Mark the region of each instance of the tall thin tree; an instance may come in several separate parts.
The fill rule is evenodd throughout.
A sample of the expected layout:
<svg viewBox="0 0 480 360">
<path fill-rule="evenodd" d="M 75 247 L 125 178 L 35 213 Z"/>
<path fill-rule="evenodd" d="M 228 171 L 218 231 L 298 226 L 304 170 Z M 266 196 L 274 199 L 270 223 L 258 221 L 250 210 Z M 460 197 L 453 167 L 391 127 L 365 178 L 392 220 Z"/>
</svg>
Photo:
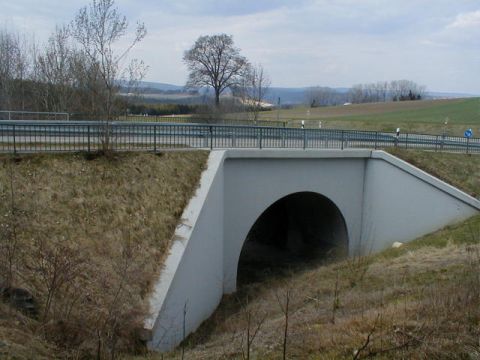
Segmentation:
<svg viewBox="0 0 480 360">
<path fill-rule="evenodd" d="M 117 51 L 115 46 L 126 33 L 128 28 L 128 22 L 125 16 L 121 15 L 115 5 L 114 0 L 93 0 L 89 6 L 80 9 L 71 25 L 72 33 L 73 37 L 78 41 L 81 46 L 82 50 L 91 63 L 92 68 L 97 70 L 102 81 L 104 100 L 104 116 L 106 116 L 107 120 L 111 120 L 113 115 L 114 97 L 119 90 L 119 83 L 122 73 L 125 69 L 121 66 L 127 55 L 132 48 L 146 36 L 146 29 L 143 23 L 137 23 L 134 37 L 127 47 L 121 51 Z M 144 66 L 142 62 L 136 62 L 137 66 Z"/>
</svg>

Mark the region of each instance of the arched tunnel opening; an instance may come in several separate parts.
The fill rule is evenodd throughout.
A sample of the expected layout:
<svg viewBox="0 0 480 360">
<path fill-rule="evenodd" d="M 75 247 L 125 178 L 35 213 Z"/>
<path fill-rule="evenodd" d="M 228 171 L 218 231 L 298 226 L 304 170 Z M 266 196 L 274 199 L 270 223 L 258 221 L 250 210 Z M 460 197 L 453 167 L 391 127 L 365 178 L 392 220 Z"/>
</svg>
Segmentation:
<svg viewBox="0 0 480 360">
<path fill-rule="evenodd" d="M 301 192 L 291 194 L 280 199 L 267 208 L 256 221 L 248 233 L 240 255 L 237 276 L 237 287 L 255 282 L 268 280 L 269 278 L 285 276 L 294 272 L 310 268 L 326 262 L 345 257 L 348 253 L 348 235 L 344 218 L 336 205 L 326 197 L 314 192 Z"/>
</svg>

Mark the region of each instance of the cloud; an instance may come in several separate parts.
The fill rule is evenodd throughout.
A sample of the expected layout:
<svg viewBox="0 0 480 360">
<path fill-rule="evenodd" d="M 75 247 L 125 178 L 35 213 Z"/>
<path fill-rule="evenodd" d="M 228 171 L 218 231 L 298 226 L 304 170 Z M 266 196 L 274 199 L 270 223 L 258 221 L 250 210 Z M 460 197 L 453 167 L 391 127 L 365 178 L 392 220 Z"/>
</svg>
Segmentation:
<svg viewBox="0 0 480 360">
<path fill-rule="evenodd" d="M 453 17 L 449 17 L 448 19 L 439 31 L 433 32 L 426 38 L 421 41 L 428 46 L 448 48 L 453 51 L 464 51 L 477 48 L 478 40 L 480 37 L 480 10 L 473 11 L 459 13 Z"/>
<path fill-rule="evenodd" d="M 263 63 L 275 86 L 306 86 L 310 85 L 349 86 L 355 83 L 406 78 L 427 85 L 428 89 L 480 92 L 480 86 L 476 81 L 480 76 L 480 50 L 478 46 L 480 15 L 478 0 L 361 0 L 183 0 L 115 0 L 120 12 L 126 15 L 132 27 L 137 20 L 144 22 L 148 30 L 147 37 L 133 49 L 131 55 L 144 60 L 150 67 L 147 80 L 184 84 L 188 73 L 182 61 L 183 52 L 191 47 L 199 36 L 222 33 L 233 35 L 235 44 L 252 63 Z M 18 29 L 36 33 L 39 41 L 54 29 L 56 24 L 68 23 L 74 16 L 79 7 L 86 5 L 92 0 L 84 0 L 80 3 L 57 0 L 44 0 L 40 7 L 37 0 L 8 1 L 0 14 L 0 22 Z M 118 46 L 124 47 L 126 40 Z"/>
<path fill-rule="evenodd" d="M 465 13 L 460 14 L 455 17 L 454 21 L 447 25 L 446 29 L 480 29 L 480 10 L 471 12 Z"/>
</svg>

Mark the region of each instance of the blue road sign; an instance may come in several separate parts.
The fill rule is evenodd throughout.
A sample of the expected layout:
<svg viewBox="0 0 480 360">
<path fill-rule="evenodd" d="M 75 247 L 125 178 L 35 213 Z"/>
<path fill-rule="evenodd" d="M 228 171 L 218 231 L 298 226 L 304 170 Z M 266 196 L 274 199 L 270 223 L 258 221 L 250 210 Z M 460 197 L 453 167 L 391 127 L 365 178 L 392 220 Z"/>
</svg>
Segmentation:
<svg viewBox="0 0 480 360">
<path fill-rule="evenodd" d="M 473 135 L 472 129 L 467 129 L 464 134 L 464 137 L 469 138 L 471 138 Z"/>
</svg>

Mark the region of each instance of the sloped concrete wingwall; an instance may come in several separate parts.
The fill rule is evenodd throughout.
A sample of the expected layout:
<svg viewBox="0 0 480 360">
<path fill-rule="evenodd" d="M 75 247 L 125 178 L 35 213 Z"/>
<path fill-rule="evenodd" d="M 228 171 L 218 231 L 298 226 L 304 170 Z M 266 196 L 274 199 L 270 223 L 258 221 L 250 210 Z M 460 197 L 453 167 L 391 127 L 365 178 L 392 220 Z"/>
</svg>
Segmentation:
<svg viewBox="0 0 480 360">
<path fill-rule="evenodd" d="M 150 300 L 151 317 L 147 320 L 145 327 L 152 330 L 152 340 L 148 343 L 152 349 L 169 350 L 183 340 L 185 330 L 187 335 L 195 329 L 216 309 L 223 295 L 223 166 L 224 152 L 212 152 L 208 161 L 208 168 L 202 175 L 199 188 L 182 215 L 181 222 L 177 227 L 170 252 Z"/>
<path fill-rule="evenodd" d="M 437 230 L 448 225 L 468 218 L 478 213 L 480 202 L 455 188 L 395 157 L 382 151 L 373 151 L 371 158 L 367 163 L 365 185 L 362 234 L 363 241 L 358 246 L 364 254 L 381 250 L 390 246 L 394 242 L 406 242 Z"/>
<path fill-rule="evenodd" d="M 230 150 L 211 152 L 208 168 L 202 175 L 200 187 L 183 214 L 181 223 L 177 228 L 171 250 L 150 301 L 152 315 L 144 325 L 152 330 L 153 338 L 149 344 L 150 348 L 163 351 L 170 350 L 212 314 L 224 294 L 235 291 L 239 256 L 250 228 L 265 210 L 278 200 L 293 193 L 304 192 L 318 193 L 327 198 L 340 210 L 347 228 L 350 254 L 374 252 L 390 246 L 395 241 L 408 241 L 474 215 L 480 210 L 479 201 L 398 159 L 381 151 L 359 150 Z"/>
</svg>

